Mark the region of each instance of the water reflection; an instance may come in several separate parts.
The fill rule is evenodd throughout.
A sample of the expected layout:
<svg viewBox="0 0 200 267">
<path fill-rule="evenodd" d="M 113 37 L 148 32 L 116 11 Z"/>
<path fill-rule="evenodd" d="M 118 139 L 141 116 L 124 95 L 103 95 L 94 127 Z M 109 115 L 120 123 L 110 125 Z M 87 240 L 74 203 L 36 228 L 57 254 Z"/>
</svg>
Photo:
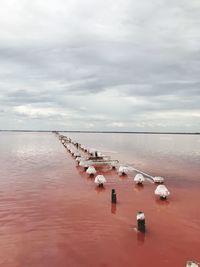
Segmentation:
<svg viewBox="0 0 200 267">
<path fill-rule="evenodd" d="M 77 170 L 80 175 L 82 175 L 86 174 L 85 170 L 81 167 L 80 166 L 76 166 Z"/>
<path fill-rule="evenodd" d="M 143 245 L 145 241 L 145 233 L 144 233 L 137 231 L 137 241 L 138 245 Z"/>
<path fill-rule="evenodd" d="M 99 135 L 99 140 L 94 138 L 95 147 L 101 146 L 114 151 L 119 151 L 112 158 L 122 159 L 123 162 L 130 161 L 145 167 L 156 173 L 159 169 L 166 178 L 177 169 L 181 182 L 172 183 L 173 179 L 166 179 L 166 183 L 175 186 L 172 190 L 179 188 L 173 198 L 163 201 L 153 197 L 153 187 L 138 186 L 133 184 L 131 176 L 118 177 L 115 170 L 108 173 L 108 184 L 102 188 L 96 187 L 81 167 L 76 169 L 76 164 L 69 154 L 66 154 L 58 140 L 51 134 L 30 134 L 1 134 L 0 143 L 1 150 L 0 165 L 0 229 L 1 233 L 0 246 L 0 266 L 13 267 L 36 266 L 50 267 L 61 266 L 99 266 L 103 264 L 109 266 L 124 266 L 124 255 L 126 256 L 127 266 L 144 266 L 155 260 L 155 252 L 158 252 L 154 267 L 181 266 L 177 262 L 185 252 L 198 259 L 200 242 L 198 238 L 200 217 L 198 212 L 199 194 L 198 187 L 183 197 L 183 191 L 188 192 L 188 186 L 191 181 L 191 170 L 193 179 L 199 185 L 199 143 L 194 142 L 193 137 L 180 137 L 178 143 L 181 149 L 174 152 L 174 156 L 179 160 L 179 154 L 182 154 L 188 139 L 192 140 L 186 150 L 186 161 L 182 161 L 181 169 L 174 160 L 175 169 L 172 168 L 172 160 L 171 151 L 175 148 L 168 145 L 166 154 L 164 143 L 174 142 L 175 137 L 171 140 L 164 139 L 159 141 L 160 148 L 155 144 L 158 136 L 120 135 Z M 152 234 L 155 230 L 155 235 L 144 234 L 133 230 L 133 224 L 130 223 L 130 231 L 135 236 L 131 236 L 125 227 L 132 221 L 130 214 L 139 208 L 147 210 Z M 123 209 L 116 206 L 119 204 L 111 204 L 110 195 L 110 187 L 120 188 L 123 198 Z M 90 142 L 95 135 L 84 134 L 83 143 L 90 146 Z M 141 264 L 141 254 L 136 252 L 139 245 L 145 258 L 145 264 Z M 163 258 L 166 253 L 170 253 L 170 259 L 165 265 Z M 155 212 L 161 213 L 161 220 L 155 219 Z M 117 242 L 113 247 L 113 236 L 116 237 Z M 172 244 L 180 250 L 171 250 Z M 146 192 L 138 197 L 141 190 Z M 164 247 L 159 246 L 165 240 Z M 179 216 L 168 216 L 173 213 Z M 80 133 L 76 140 L 80 140 Z M 197 163 L 196 169 L 192 167 Z M 150 164 L 151 159 L 155 164 Z"/>
<path fill-rule="evenodd" d="M 111 203 L 111 212 L 112 214 L 116 214 L 117 208 L 117 204 Z"/>
<path fill-rule="evenodd" d="M 96 186 L 95 189 L 97 193 L 100 193 L 105 191 L 106 189 L 103 185 L 103 187 Z"/>
<path fill-rule="evenodd" d="M 138 184 L 137 186 L 137 183 L 134 187 L 134 190 L 137 191 L 142 191 L 144 189 L 144 185 L 142 184 Z"/>
<path fill-rule="evenodd" d="M 125 174 L 123 174 L 119 176 L 120 180 L 127 180 L 128 178 L 129 177 Z"/>
<path fill-rule="evenodd" d="M 168 199 L 164 199 L 156 198 L 155 202 L 159 210 L 161 210 L 165 209 L 169 206 L 170 202 Z"/>
</svg>

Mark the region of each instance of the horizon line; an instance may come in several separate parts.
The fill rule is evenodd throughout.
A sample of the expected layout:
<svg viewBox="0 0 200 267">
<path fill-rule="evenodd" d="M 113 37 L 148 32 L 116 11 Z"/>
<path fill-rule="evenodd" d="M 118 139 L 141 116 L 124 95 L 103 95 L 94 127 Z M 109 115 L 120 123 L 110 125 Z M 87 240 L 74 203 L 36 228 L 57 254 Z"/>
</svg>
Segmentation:
<svg viewBox="0 0 200 267">
<path fill-rule="evenodd" d="M 176 132 L 170 131 L 172 132 L 153 131 L 106 131 L 100 130 L 96 131 L 92 130 L 23 130 L 25 129 L 18 130 L 14 130 L 2 129 L 4 130 L 0 130 L 0 132 L 59 132 L 84 133 L 118 133 L 135 134 L 182 134 L 199 135 L 200 133 L 200 132 Z"/>
</svg>

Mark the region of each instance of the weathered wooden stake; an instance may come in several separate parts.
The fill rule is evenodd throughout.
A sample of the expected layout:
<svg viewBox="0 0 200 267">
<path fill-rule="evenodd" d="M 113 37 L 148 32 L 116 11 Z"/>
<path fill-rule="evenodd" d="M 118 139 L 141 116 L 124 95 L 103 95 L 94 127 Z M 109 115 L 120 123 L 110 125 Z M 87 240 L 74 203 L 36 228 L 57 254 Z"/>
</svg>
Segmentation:
<svg viewBox="0 0 200 267">
<path fill-rule="evenodd" d="M 140 210 L 137 214 L 137 230 L 144 233 L 145 231 L 145 217 L 143 212 L 141 211 Z"/>
<path fill-rule="evenodd" d="M 116 194 L 115 189 L 112 189 L 111 194 L 111 202 L 115 204 L 117 203 L 117 198 Z"/>
</svg>

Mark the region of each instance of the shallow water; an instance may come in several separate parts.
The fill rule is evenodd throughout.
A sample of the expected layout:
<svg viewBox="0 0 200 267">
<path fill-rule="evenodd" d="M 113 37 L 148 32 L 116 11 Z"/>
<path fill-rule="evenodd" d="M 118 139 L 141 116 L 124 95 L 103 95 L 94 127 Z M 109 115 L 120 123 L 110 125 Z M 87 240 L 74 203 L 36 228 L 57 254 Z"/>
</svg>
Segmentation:
<svg viewBox="0 0 200 267">
<path fill-rule="evenodd" d="M 25 267 L 29 266 L 40 267 L 68 266 L 72 267 L 87 266 L 95 267 L 104 266 L 126 267 L 161 266 L 185 266 L 186 261 L 192 259 L 200 261 L 200 212 L 199 208 L 200 192 L 200 137 L 196 135 L 150 135 L 128 134 L 67 134 L 83 144 L 101 151 L 125 163 L 131 163 L 152 175 L 161 175 L 166 177 L 166 186 L 170 189 L 171 195 L 168 201 L 157 200 L 154 196 L 155 185 L 146 181 L 143 187 L 138 187 L 133 184 L 132 177 L 119 177 L 116 172 L 105 169 L 97 171 L 106 176 L 108 182 L 103 190 L 98 190 L 95 186 L 92 178 L 88 178 L 81 168 L 77 167 L 75 161 L 58 140 L 54 134 L 48 133 L 6 133 L 0 132 L 0 228 L 0 266 L 13 267 Z M 147 231 L 145 235 L 135 232 L 136 220 L 136 212 L 143 209 L 146 216 L 146 223 Z M 117 205 L 110 205 L 110 195 L 112 187 L 116 189 L 118 201 Z"/>
</svg>

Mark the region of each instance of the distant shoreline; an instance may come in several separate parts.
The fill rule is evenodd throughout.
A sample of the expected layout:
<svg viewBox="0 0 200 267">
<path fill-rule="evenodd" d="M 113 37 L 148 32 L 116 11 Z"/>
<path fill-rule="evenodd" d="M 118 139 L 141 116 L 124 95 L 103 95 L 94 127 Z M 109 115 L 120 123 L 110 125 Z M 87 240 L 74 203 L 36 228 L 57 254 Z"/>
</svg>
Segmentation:
<svg viewBox="0 0 200 267">
<path fill-rule="evenodd" d="M 148 132 L 138 131 L 92 131 L 72 130 L 63 130 L 59 131 L 55 130 L 0 130 L 0 132 L 49 132 L 55 132 L 55 131 L 59 132 L 78 133 L 96 133 L 115 134 L 166 134 L 183 135 L 200 135 L 200 132 L 156 132 L 152 131 Z"/>
</svg>

